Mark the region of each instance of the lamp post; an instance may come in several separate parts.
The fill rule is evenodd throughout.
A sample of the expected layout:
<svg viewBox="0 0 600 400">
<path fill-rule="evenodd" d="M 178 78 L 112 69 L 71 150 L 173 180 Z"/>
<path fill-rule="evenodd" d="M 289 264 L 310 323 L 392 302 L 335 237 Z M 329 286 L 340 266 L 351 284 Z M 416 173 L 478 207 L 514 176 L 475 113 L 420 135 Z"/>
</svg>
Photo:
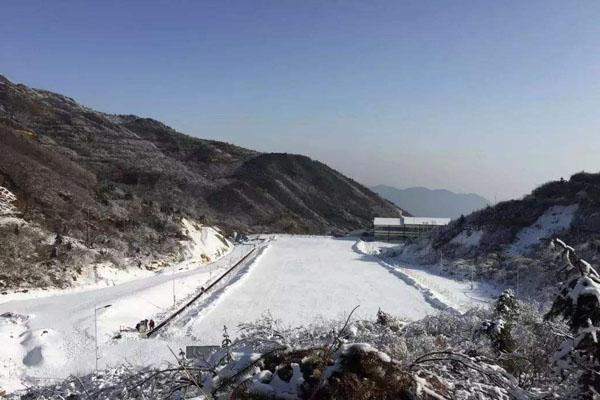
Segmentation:
<svg viewBox="0 0 600 400">
<path fill-rule="evenodd" d="M 100 310 L 108 308 L 112 306 L 113 305 L 110 304 L 99 307 L 96 306 L 94 309 L 94 322 L 95 336 L 94 334 L 95 342 L 95 369 L 97 372 L 98 368 L 98 340 L 97 319 L 97 312 Z"/>
<path fill-rule="evenodd" d="M 174 307 L 176 304 L 176 300 L 175 281 L 175 264 L 172 264 L 172 287 L 173 303 Z"/>
</svg>

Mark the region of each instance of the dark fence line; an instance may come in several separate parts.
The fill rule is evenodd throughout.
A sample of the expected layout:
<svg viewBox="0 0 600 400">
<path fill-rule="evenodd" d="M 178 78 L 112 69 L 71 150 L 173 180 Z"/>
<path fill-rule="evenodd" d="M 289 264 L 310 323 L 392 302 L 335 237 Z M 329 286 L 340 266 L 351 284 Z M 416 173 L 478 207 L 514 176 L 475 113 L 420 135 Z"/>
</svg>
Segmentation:
<svg viewBox="0 0 600 400">
<path fill-rule="evenodd" d="M 226 276 L 230 273 L 250 256 L 256 249 L 255 247 L 251 250 L 243 257 L 206 288 L 205 290 L 199 293 L 190 300 L 171 315 L 161 322 L 162 323 L 157 324 L 155 328 L 147 333 L 146 336 L 149 337 L 163 327 L 203 295 L 216 285 Z"/>
</svg>

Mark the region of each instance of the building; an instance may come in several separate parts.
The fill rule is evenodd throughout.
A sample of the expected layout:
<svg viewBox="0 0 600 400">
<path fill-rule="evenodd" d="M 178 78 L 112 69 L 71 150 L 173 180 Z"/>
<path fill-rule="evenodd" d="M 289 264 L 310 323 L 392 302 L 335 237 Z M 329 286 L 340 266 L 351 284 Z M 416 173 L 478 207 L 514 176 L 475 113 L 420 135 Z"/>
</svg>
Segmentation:
<svg viewBox="0 0 600 400">
<path fill-rule="evenodd" d="M 398 218 L 384 218 L 376 217 L 374 220 L 374 237 L 378 240 L 392 241 L 423 238 L 429 236 L 432 230 L 437 227 L 446 225 L 450 222 L 450 218 L 411 217 L 402 216 Z"/>
</svg>

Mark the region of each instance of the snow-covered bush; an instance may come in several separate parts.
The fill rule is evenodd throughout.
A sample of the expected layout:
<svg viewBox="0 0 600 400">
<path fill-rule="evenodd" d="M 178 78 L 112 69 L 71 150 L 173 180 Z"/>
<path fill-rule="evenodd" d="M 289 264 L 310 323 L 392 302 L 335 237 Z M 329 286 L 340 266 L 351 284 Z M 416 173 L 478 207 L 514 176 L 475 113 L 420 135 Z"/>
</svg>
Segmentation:
<svg viewBox="0 0 600 400">
<path fill-rule="evenodd" d="M 564 318 L 569 328 L 570 335 L 566 337 L 556 355 L 555 362 L 563 374 L 571 373 L 576 377 L 579 384 L 572 392 L 572 397 L 579 399 L 596 399 L 600 392 L 600 345 L 598 336 L 600 332 L 600 276 L 591 265 L 577 256 L 573 248 L 558 239 L 554 239 L 553 244 L 560 248 L 568 269 L 576 273 L 562 287 L 559 294 L 547 315 L 548 319 Z"/>
<path fill-rule="evenodd" d="M 519 386 L 519 382 L 497 363 L 486 338 L 474 338 L 473 334 L 482 321 L 492 315 L 491 311 L 473 310 L 463 315 L 442 314 L 414 322 L 401 321 L 389 314 L 380 311 L 375 320 L 324 322 L 300 328 L 286 328 L 269 316 L 241 327 L 243 335 L 204 360 L 178 360 L 178 364 L 162 369 L 134 371 L 122 368 L 79 378 L 72 378 L 52 387 L 31 389 L 27 394 L 37 399 L 56 399 L 77 395 L 70 398 L 125 399 L 153 398 L 272 399 L 322 400 L 345 399 L 480 399 L 497 400 L 529 398 L 529 393 Z"/>
<path fill-rule="evenodd" d="M 482 327 L 491 340 L 493 348 L 497 354 L 514 352 L 516 344 L 512 334 L 519 312 L 519 306 L 512 289 L 506 289 L 499 297 L 496 303 L 494 311 L 495 315 L 493 320 L 485 321 Z"/>
<path fill-rule="evenodd" d="M 17 200 L 16 196 L 6 188 L 0 185 L 0 216 L 12 215 L 17 214 L 17 210 L 13 203 Z"/>
</svg>

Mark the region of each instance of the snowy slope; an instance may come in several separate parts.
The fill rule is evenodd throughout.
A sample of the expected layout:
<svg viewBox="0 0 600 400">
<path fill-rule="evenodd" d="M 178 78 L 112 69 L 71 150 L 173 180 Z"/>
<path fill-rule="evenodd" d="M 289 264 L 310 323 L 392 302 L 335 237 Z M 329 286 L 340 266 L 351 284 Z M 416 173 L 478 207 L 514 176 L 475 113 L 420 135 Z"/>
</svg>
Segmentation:
<svg viewBox="0 0 600 400">
<path fill-rule="evenodd" d="M 126 361 L 135 364 L 151 363 L 159 359 L 165 360 L 170 356 L 165 342 L 141 340 L 132 334 L 116 341 L 111 338 L 123 327 L 132 327 L 143 318 L 154 318 L 158 320 L 195 293 L 203 286 L 222 273 L 247 252 L 251 246 L 238 246 L 220 260 L 205 266 L 202 261 L 188 259 L 160 273 L 107 288 L 70 291 L 66 294 L 53 296 L 46 292 L 21 294 L 20 297 L 29 299 L 6 301 L 7 298 L 15 298 L 17 294 L 2 297 L 5 302 L 0 304 L 0 324 L 0 342 L 4 345 L 0 350 L 0 389 L 14 389 L 20 387 L 22 379 L 30 383 L 44 382 L 53 378 L 63 378 L 71 374 L 89 372 L 95 364 L 94 343 L 94 309 L 111 304 L 110 308 L 98 310 L 98 334 L 101 357 L 100 365 L 116 365 Z"/>
<path fill-rule="evenodd" d="M 0 295 L 0 303 L 15 300 L 36 297 L 45 297 L 53 295 L 112 286 L 153 276 L 161 271 L 170 270 L 172 265 L 177 264 L 177 270 L 189 270 L 211 262 L 220 258 L 232 250 L 233 244 L 225 238 L 218 228 L 204 225 L 184 218 L 181 222 L 182 230 L 187 239 L 180 241 L 181 252 L 173 255 L 167 259 L 157 260 L 142 256 L 138 258 L 127 258 L 119 259 L 120 264 L 129 267 L 116 267 L 112 262 L 92 262 L 93 257 L 89 257 L 90 263 L 83 266 L 77 280 L 67 289 L 29 289 L 25 295 L 22 291 L 13 292 L 6 290 L 7 294 Z M 53 244 L 56 236 L 38 225 L 31 223 L 20 218 L 0 216 L 0 224 L 17 224 L 22 227 L 27 226 L 39 234 L 45 241 L 47 245 Z M 80 248 L 89 253 L 96 256 L 110 249 L 98 248 L 91 249 L 84 245 L 81 241 L 65 235 L 62 240 L 69 242 L 74 248 Z M 143 260 L 144 267 L 139 267 L 137 261 Z M 184 259 L 180 262 L 174 261 Z"/>
<path fill-rule="evenodd" d="M 453 312 L 463 312 L 474 306 L 482 306 L 488 303 L 499 294 L 500 290 L 491 284 L 483 282 L 470 282 L 457 280 L 441 274 L 436 266 L 417 264 L 395 257 L 395 250 L 401 249 L 403 245 L 393 245 L 383 242 L 367 242 L 359 241 L 354 247 L 356 251 L 377 256 L 381 265 L 388 269 L 392 273 L 420 292 L 426 300 L 436 308 Z"/>
<path fill-rule="evenodd" d="M 514 255 L 520 255 L 525 254 L 536 245 L 540 244 L 540 240 L 548 238 L 561 232 L 569 228 L 573 218 L 578 208 L 577 204 L 566 206 L 554 206 L 549 208 L 544 214 L 540 216 L 534 224 L 521 230 L 517 235 L 515 242 L 511 246 L 509 250 L 509 254 Z"/>
<path fill-rule="evenodd" d="M 483 236 L 484 232 L 480 230 L 471 231 L 463 230 L 450 241 L 451 244 L 461 245 L 467 247 L 474 247 L 478 246 Z"/>
<path fill-rule="evenodd" d="M 174 266 L 173 270 L 110 287 L 51 296 L 8 301 L 0 304 L 0 314 L 10 313 L 0 319 L 0 389 L 14 390 L 25 384 L 49 383 L 72 374 L 79 375 L 93 370 L 95 361 L 94 346 L 94 308 L 110 304 L 111 308 L 101 308 L 98 313 L 99 368 L 128 364 L 135 366 L 159 365 L 174 360 L 167 345 L 176 352 L 192 344 L 220 344 L 223 324 L 227 326 L 234 337 L 237 333 L 237 324 L 257 320 L 267 312 L 287 325 L 296 326 L 345 317 L 356 305 L 360 305 L 356 317 L 373 318 L 379 308 L 405 318 L 416 319 L 439 311 L 440 307 L 425 296 L 423 290 L 401 278 L 375 256 L 358 252 L 354 241 L 325 237 L 284 235 L 238 246 L 214 263 L 203 266 L 202 260 L 190 260 Z M 143 318 L 153 318 L 159 321 L 220 275 L 256 245 L 257 250 L 220 284 L 177 318 L 155 337 L 143 339 L 133 332 L 123 332 L 121 339 L 112 339 L 121 327 L 130 327 Z M 448 291 L 461 290 L 449 281 L 436 281 Z M 191 263 L 201 268 L 188 269 Z M 177 304 L 173 305 L 173 287 Z"/>
<path fill-rule="evenodd" d="M 186 329 L 208 344 L 219 343 L 222 326 L 234 327 L 241 322 L 254 321 L 269 312 L 273 318 L 281 320 L 284 325 L 295 326 L 310 324 L 319 319 L 341 319 L 356 306 L 360 305 L 356 317 L 374 318 L 379 307 L 389 312 L 407 318 L 416 319 L 438 311 L 425 300 L 420 292 L 392 274 L 378 263 L 376 257 L 360 254 L 353 250 L 354 240 L 345 240 L 328 237 L 298 237 L 281 235 L 277 237 L 244 279 L 243 283 L 232 287 L 227 296 L 223 296 L 217 306 L 206 311 L 198 310 L 198 317 L 191 322 L 185 321 Z"/>
</svg>

